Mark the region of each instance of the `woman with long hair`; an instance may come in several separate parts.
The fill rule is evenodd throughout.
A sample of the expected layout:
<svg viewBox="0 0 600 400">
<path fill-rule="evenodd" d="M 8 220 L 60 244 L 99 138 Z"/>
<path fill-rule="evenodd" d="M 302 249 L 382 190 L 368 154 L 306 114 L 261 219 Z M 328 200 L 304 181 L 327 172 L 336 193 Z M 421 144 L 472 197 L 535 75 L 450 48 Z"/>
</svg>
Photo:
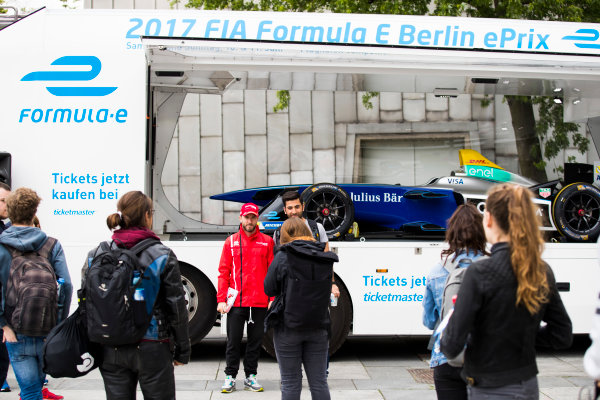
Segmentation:
<svg viewBox="0 0 600 400">
<path fill-rule="evenodd" d="M 107 400 L 134 400 L 136 396 L 136 388 L 139 383 L 144 399 L 175 400 L 175 383 L 173 366 L 186 364 L 189 360 L 191 350 L 188 329 L 188 316 L 178 261 L 172 250 L 162 244 L 159 239 L 151 229 L 153 217 L 152 200 L 140 191 L 132 191 L 122 195 L 117 204 L 117 212 L 107 216 L 107 227 L 113 231 L 111 246 L 116 246 L 128 249 L 145 240 L 155 241 L 137 256 L 145 269 L 140 289 L 144 290 L 146 303 L 153 302 L 152 316 L 148 329 L 140 342 L 128 345 L 116 346 L 103 345 L 103 359 L 100 370 L 104 382 Z M 95 257 L 107 251 L 105 243 L 90 251 L 82 271 L 82 276 L 84 281 Z"/>
<path fill-rule="evenodd" d="M 446 281 L 450 272 L 456 268 L 465 268 L 485 254 L 486 239 L 483 227 L 481 214 L 473 204 L 466 204 L 458 207 L 448 221 L 446 235 L 447 248 L 441 252 L 441 261 L 433 267 L 427 279 L 425 296 L 423 302 L 423 322 L 426 327 L 433 330 L 437 327 L 442 317 L 442 299 Z M 467 392 L 466 385 L 460 376 L 461 368 L 450 366 L 444 354 L 439 351 L 439 335 L 436 335 L 431 354 L 430 366 L 433 370 L 435 387 L 438 400 L 454 400 L 467 399 Z"/>
<path fill-rule="evenodd" d="M 288 218 L 281 227 L 281 246 L 269 268 L 264 283 L 265 294 L 278 297 L 273 304 L 283 302 L 279 315 L 269 319 L 274 326 L 274 343 L 281 376 L 282 400 L 299 400 L 302 388 L 302 364 L 306 374 L 313 400 L 330 400 L 330 394 L 326 376 L 330 322 L 328 306 L 331 291 L 333 272 L 333 263 L 338 261 L 338 257 L 332 252 L 325 252 L 325 243 L 315 241 L 306 223 L 301 218 Z"/>
<path fill-rule="evenodd" d="M 527 188 L 509 184 L 501 184 L 490 189 L 483 218 L 483 224 L 488 242 L 492 245 L 490 257 L 472 264 L 466 272 L 460 288 L 453 313 L 441 339 L 441 349 L 447 357 L 456 357 L 466 345 L 465 359 L 462 375 L 468 385 L 468 395 L 470 400 L 515 398 L 524 399 L 539 399 L 535 345 L 557 349 L 569 347 L 572 341 L 572 325 L 558 292 L 552 270 L 541 258 L 543 243 L 531 194 Z"/>
</svg>

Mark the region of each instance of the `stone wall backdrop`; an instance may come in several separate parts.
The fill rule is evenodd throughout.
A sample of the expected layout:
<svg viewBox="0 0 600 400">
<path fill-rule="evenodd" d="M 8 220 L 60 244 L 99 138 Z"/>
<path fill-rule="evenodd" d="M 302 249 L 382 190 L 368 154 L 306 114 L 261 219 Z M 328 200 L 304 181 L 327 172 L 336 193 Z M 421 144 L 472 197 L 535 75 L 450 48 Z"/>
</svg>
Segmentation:
<svg viewBox="0 0 600 400">
<path fill-rule="evenodd" d="M 483 95 L 460 95 L 454 98 L 441 98 L 429 93 L 380 93 L 371 99 L 372 108 L 368 109 L 363 105 L 363 92 L 347 91 L 353 86 L 349 75 L 310 73 L 248 72 L 222 95 L 187 94 L 161 179 L 169 199 L 184 215 L 212 224 L 237 224 L 240 204 L 209 200 L 211 195 L 233 190 L 271 185 L 301 184 L 323 182 L 347 183 L 360 181 L 357 145 L 370 138 L 390 140 L 406 137 L 434 140 L 446 137 L 464 137 L 465 144 L 507 169 L 518 173 L 517 153 L 509 110 L 500 95 L 490 99 L 488 106 L 482 106 Z M 289 108 L 276 112 L 272 109 L 278 102 L 277 91 L 273 88 L 290 90 Z M 587 157 L 570 148 L 561 158 L 575 155 L 578 161 L 587 162 Z M 549 178 L 553 173 L 549 165 Z M 594 153 L 590 158 L 598 159 Z"/>
</svg>

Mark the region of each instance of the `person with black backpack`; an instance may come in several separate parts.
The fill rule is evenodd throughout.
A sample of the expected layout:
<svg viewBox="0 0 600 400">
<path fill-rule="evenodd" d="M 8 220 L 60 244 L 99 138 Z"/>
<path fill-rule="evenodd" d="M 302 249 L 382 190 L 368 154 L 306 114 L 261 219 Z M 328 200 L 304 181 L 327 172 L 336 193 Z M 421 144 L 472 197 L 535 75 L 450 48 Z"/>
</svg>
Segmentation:
<svg viewBox="0 0 600 400">
<path fill-rule="evenodd" d="M 153 216 L 152 200 L 140 191 L 132 191 L 122 195 L 117 204 L 117 212 L 107 216 L 107 227 L 113 231 L 112 241 L 102 243 L 96 248 L 90 251 L 82 271 L 82 285 L 88 333 L 91 341 L 102 344 L 103 349 L 100 370 L 103 379 L 108 400 L 136 399 L 136 387 L 139 382 L 145 400 L 168 400 L 175 399 L 174 367 L 188 363 L 191 351 L 188 329 L 188 316 L 178 261 L 172 250 L 162 244 L 151 228 Z"/>
<path fill-rule="evenodd" d="M 2 286 L 2 301 L 0 307 L 0 321 L 11 363 L 21 391 L 21 400 L 62 399 L 63 397 L 52 393 L 43 387 L 45 376 L 42 369 L 43 361 L 42 349 L 45 337 L 56 324 L 68 316 L 72 292 L 72 285 L 63 249 L 57 240 L 48 236 L 38 228 L 33 226 L 33 220 L 41 199 L 34 190 L 20 187 L 5 200 L 12 225 L 0 235 L 0 282 Z M 57 281 L 61 277 L 64 281 L 61 287 L 62 308 L 58 309 L 58 286 Z"/>
<path fill-rule="evenodd" d="M 465 204 L 458 207 L 448 221 L 446 235 L 447 248 L 441 252 L 441 261 L 434 266 L 427 278 L 426 289 L 423 304 L 423 323 L 428 328 L 434 330 L 447 314 L 451 306 L 452 295 L 456 293 L 458 289 L 454 286 L 449 286 L 449 277 L 453 275 L 454 271 L 461 272 L 472 263 L 486 254 L 486 239 L 483 227 L 481 214 L 473 204 Z M 433 338 L 430 366 L 433 370 L 434 382 L 438 400 L 467 400 L 466 384 L 462 379 L 460 375 L 462 368 L 449 365 L 448 360 L 440 350 L 440 335 L 436 334 Z"/>
<path fill-rule="evenodd" d="M 330 400 L 330 394 L 326 375 L 330 328 L 329 308 L 333 271 L 333 263 L 339 261 L 336 253 L 324 251 L 325 245 L 314 240 L 309 229 L 303 221 L 298 218 L 290 218 L 283 223 L 281 231 L 281 247 L 275 256 L 264 281 L 264 290 L 267 295 L 277 297 L 271 305 L 270 313 L 277 314 L 267 317 L 269 327 L 274 327 L 274 345 L 280 370 L 282 400 L 299 400 L 302 387 L 302 364 L 306 374 L 313 400 Z"/>
</svg>

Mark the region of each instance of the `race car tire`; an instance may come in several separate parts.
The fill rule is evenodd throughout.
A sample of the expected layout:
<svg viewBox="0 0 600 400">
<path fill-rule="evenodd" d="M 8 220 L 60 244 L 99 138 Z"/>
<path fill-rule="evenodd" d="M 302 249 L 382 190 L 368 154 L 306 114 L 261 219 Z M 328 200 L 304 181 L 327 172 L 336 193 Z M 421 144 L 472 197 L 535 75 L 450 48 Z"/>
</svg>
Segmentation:
<svg viewBox="0 0 600 400">
<path fill-rule="evenodd" d="M 353 309 L 350 295 L 344 283 L 336 275 L 335 280 L 340 292 L 340 296 L 336 307 L 330 307 L 331 331 L 331 336 L 329 344 L 329 354 L 332 355 L 343 345 L 349 333 L 353 316 Z"/>
<path fill-rule="evenodd" d="M 180 262 L 180 266 L 181 276 L 189 319 L 189 335 L 192 344 L 200 342 L 209 332 L 214 326 L 217 316 L 216 291 L 209 279 L 199 270 L 188 264 Z"/>
<path fill-rule="evenodd" d="M 309 187 L 302 192 L 302 200 L 305 206 L 304 211 L 305 217 L 322 224 L 330 239 L 335 239 L 342 238 L 351 226 L 354 221 L 354 207 L 351 198 L 347 192 L 337 185 L 329 183 L 319 183 Z"/>
<path fill-rule="evenodd" d="M 564 187 L 557 195 L 554 200 L 552 208 L 552 213 L 555 225 L 560 234 L 573 241 L 596 241 L 600 233 L 600 190 L 592 185 L 580 182 L 575 182 Z"/>
<path fill-rule="evenodd" d="M 329 342 L 329 355 L 333 355 L 344 343 L 349 333 L 353 314 L 352 304 L 348 290 L 336 274 L 336 283 L 340 291 L 340 295 L 337 306 L 330 307 L 331 331 L 331 336 Z M 262 345 L 263 348 L 271 357 L 276 358 L 276 354 L 273 341 L 273 329 L 269 329 L 264 335 Z"/>
</svg>

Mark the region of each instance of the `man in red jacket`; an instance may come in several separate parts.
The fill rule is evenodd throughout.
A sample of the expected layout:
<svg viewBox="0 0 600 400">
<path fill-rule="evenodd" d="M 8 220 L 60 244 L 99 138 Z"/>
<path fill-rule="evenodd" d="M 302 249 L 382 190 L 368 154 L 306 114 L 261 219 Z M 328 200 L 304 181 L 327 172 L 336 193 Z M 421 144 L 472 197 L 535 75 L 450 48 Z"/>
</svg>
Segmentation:
<svg viewBox="0 0 600 400">
<path fill-rule="evenodd" d="M 235 388 L 235 381 L 239 368 L 244 325 L 247 323 L 247 342 L 244 360 L 244 369 L 246 377 L 244 384 L 244 389 L 258 392 L 264 390 L 256 378 L 258 361 L 264 330 L 264 321 L 269 303 L 269 298 L 264 292 L 263 283 L 269 266 L 273 258 L 274 243 L 271 237 L 260 232 L 257 226 L 259 207 L 252 203 L 247 203 L 242 206 L 240 214 L 240 230 L 228 237 L 224 244 L 219 266 L 217 309 L 222 314 L 227 313 L 227 337 L 225 379 L 222 389 L 222 393 L 231 393 Z"/>
</svg>

